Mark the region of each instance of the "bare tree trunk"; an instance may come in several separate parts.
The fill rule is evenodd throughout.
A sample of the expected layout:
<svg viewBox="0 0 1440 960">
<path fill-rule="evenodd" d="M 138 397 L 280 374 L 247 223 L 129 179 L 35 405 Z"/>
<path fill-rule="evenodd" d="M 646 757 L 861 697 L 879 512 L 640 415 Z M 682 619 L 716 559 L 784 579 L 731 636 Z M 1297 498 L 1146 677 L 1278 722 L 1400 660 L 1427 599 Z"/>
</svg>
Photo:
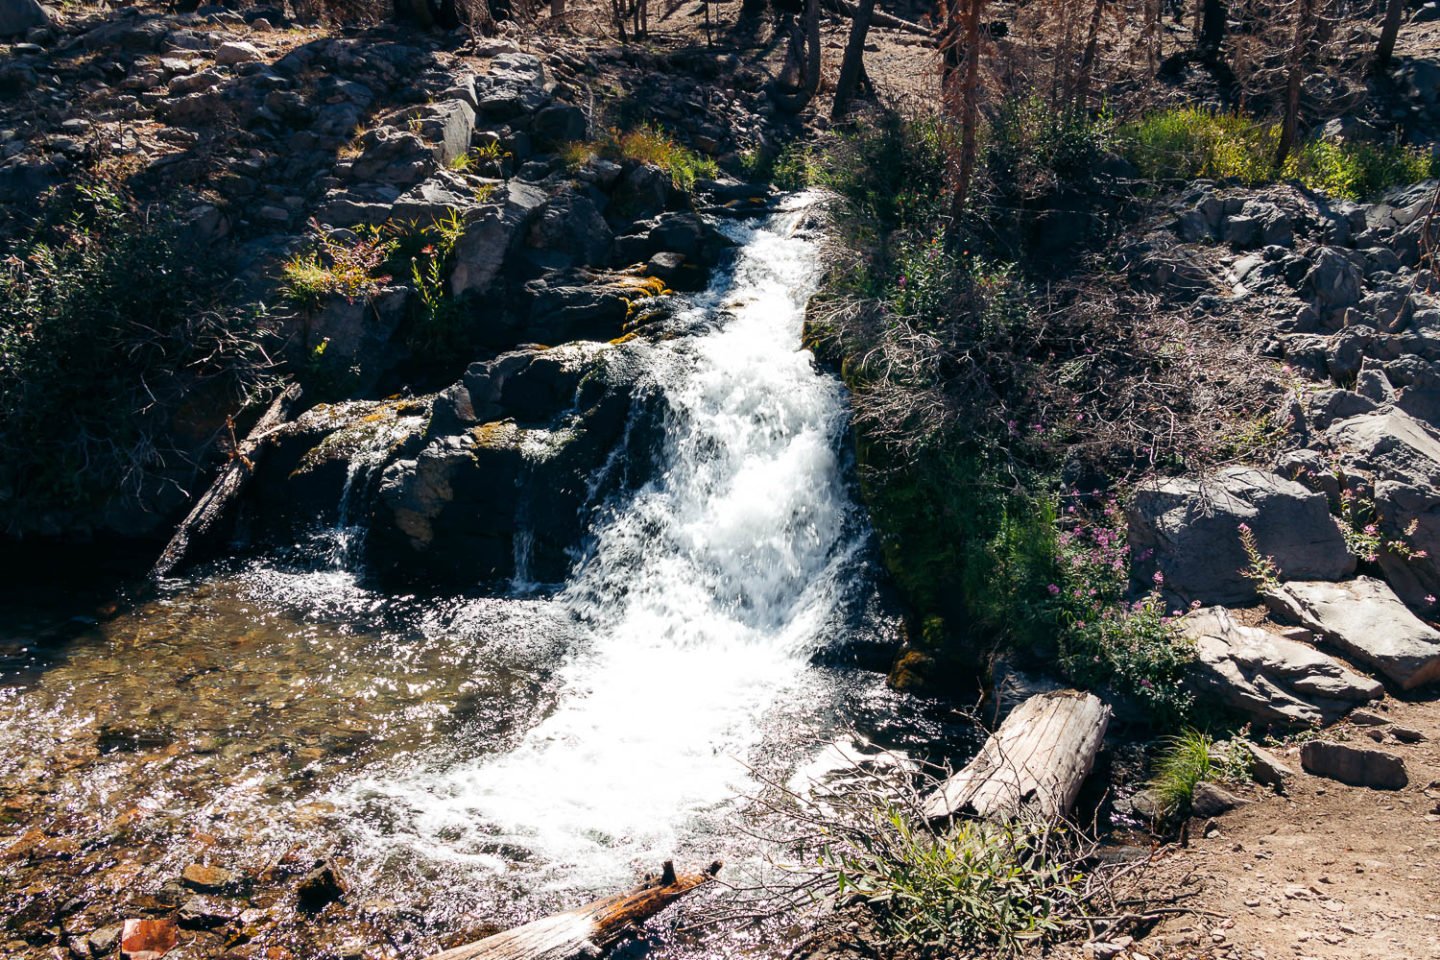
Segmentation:
<svg viewBox="0 0 1440 960">
<path fill-rule="evenodd" d="M 1405 0 L 1388 0 L 1385 17 L 1377 47 L 1373 69 L 1376 74 L 1383 74 L 1388 67 L 1394 50 L 1405 7 Z"/>
<path fill-rule="evenodd" d="M 1228 14 L 1227 6 L 1225 0 L 1203 0 L 1199 38 L 1199 46 L 1202 53 L 1208 60 L 1217 58 L 1225 37 Z"/>
<path fill-rule="evenodd" d="M 775 90 L 773 96 L 776 106 L 788 112 L 797 113 L 809 104 L 819 86 L 821 65 L 821 54 L 819 22 L 819 0 L 807 0 L 803 24 L 796 24 L 787 60 L 797 61 L 801 71 L 799 87 L 793 91 Z"/>
<path fill-rule="evenodd" d="M 566 23 L 566 0 L 551 0 L 551 18 L 554 25 L 563 27 Z"/>
<path fill-rule="evenodd" d="M 1105 0 L 1095 0 L 1088 29 L 1087 38 L 1077 78 L 1074 105 L 1075 113 L 1081 113 L 1085 110 L 1088 93 L 1090 76 L 1096 55 L 1098 43 L 1098 32 L 1104 10 Z"/>
<path fill-rule="evenodd" d="M 855 86 L 863 69 L 864 47 L 876 0 L 861 0 L 853 21 L 843 58 L 832 105 L 831 122 L 838 122 L 844 119 Z"/>
<path fill-rule="evenodd" d="M 1305 59 L 1305 49 L 1308 44 L 1313 18 L 1311 0 L 1295 0 L 1294 8 L 1295 26 L 1288 71 L 1286 104 L 1279 143 L 1275 159 L 1276 168 L 1281 168 L 1294 148 L 1298 133 L 1301 84 Z"/>
<path fill-rule="evenodd" d="M 952 230 L 961 221 L 973 177 L 978 142 L 978 88 L 980 54 L 979 26 L 985 0 L 967 0 L 968 6 L 965 24 L 965 70 L 959 93 L 961 109 L 961 153 L 959 173 L 952 203 Z"/>
</svg>

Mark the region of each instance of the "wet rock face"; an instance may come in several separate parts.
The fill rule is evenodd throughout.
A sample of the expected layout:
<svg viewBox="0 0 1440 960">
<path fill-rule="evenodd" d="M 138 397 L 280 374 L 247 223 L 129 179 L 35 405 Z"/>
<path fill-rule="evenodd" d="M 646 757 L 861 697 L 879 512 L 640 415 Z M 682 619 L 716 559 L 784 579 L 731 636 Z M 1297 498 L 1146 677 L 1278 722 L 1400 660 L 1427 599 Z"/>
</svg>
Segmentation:
<svg viewBox="0 0 1440 960">
<path fill-rule="evenodd" d="M 622 436 L 633 398 L 635 366 L 620 354 L 627 348 L 575 345 L 549 350 L 520 350 L 471 367 L 465 378 L 438 397 L 424 447 L 413 459 L 397 459 L 384 468 L 371 519 L 369 560 L 383 575 L 400 581 L 474 585 L 522 576 L 549 582 L 563 579 L 584 528 L 583 509 L 593 495 L 590 483 Z"/>
<path fill-rule="evenodd" d="M 1138 588 L 1148 590 L 1157 573 L 1165 591 L 1187 602 L 1228 604 L 1252 602 L 1258 597 L 1254 583 L 1240 573 L 1249 564 L 1237 530 L 1242 523 L 1253 529 L 1262 555 L 1272 556 L 1285 578 L 1336 579 L 1353 573 L 1356 564 L 1331 516 L 1325 497 L 1281 476 L 1246 467 L 1230 467 L 1202 480 L 1182 479 L 1149 484 L 1138 489 L 1129 510 L 1129 538 Z"/>
</svg>

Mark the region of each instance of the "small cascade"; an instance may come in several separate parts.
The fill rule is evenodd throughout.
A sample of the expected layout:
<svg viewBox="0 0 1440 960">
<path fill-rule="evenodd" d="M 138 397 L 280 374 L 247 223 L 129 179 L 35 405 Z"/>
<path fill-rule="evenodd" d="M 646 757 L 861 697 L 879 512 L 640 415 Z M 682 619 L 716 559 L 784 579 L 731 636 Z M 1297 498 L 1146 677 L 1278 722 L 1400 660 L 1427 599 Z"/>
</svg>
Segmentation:
<svg viewBox="0 0 1440 960">
<path fill-rule="evenodd" d="M 373 491 L 375 474 L 387 462 L 389 455 L 408 432 L 408 426 L 399 420 L 384 424 L 363 438 L 348 460 L 345 480 L 339 496 L 336 522 L 324 535 L 324 562 L 332 570 L 348 570 L 357 568 L 363 560 L 364 539 L 368 531 L 367 509 Z"/>
</svg>

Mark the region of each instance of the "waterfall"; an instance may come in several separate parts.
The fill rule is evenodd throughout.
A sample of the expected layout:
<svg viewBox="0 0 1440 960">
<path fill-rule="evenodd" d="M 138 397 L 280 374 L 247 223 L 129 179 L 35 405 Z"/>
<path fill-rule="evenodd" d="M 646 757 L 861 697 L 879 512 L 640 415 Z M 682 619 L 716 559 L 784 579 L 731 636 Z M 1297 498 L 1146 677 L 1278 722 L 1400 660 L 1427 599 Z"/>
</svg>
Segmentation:
<svg viewBox="0 0 1440 960">
<path fill-rule="evenodd" d="M 682 317 L 698 333 L 653 345 L 649 379 L 666 409 L 660 469 L 652 481 L 607 505 L 593 521 L 590 549 L 554 602 L 578 628 L 579 640 L 558 669 L 560 694 L 555 706 L 504 752 L 368 778 L 344 788 L 341 805 L 389 811 L 384 817 L 355 816 L 360 843 L 402 848 L 473 868 L 514 870 L 514 858 L 494 851 L 524 850 L 523 864 L 556 881 L 602 886 L 632 877 L 636 860 L 651 863 L 671 854 L 693 823 L 746 787 L 745 759 L 761 738 L 763 717 L 802 692 L 811 654 L 827 642 L 827 622 L 851 586 L 851 561 L 863 543 L 863 525 L 849 499 L 839 455 L 846 426 L 844 388 L 799 347 L 804 307 L 818 276 L 814 245 L 796 230 L 806 213 L 800 201 L 763 224 L 728 227 L 741 246 L 736 260 Z M 362 825 L 384 819 L 386 830 Z"/>
</svg>

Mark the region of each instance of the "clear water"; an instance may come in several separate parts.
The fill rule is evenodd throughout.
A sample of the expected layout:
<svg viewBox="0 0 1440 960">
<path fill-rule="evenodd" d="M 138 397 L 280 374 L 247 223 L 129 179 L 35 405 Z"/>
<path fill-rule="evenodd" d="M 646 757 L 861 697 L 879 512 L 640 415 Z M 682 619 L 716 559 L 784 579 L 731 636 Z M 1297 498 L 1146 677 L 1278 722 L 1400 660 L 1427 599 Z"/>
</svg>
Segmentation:
<svg viewBox="0 0 1440 960">
<path fill-rule="evenodd" d="M 766 852 L 735 830 L 736 798 L 757 790 L 756 772 L 782 780 L 819 762 L 824 744 L 854 729 L 898 745 L 934 740 L 938 729 L 919 704 L 886 690 L 879 674 L 844 664 L 844 650 L 893 637 L 894 624 L 878 601 L 865 524 L 846 486 L 844 389 L 799 348 L 802 313 L 817 274 L 813 244 L 795 229 L 806 213 L 798 205 L 764 224 L 732 228 L 742 247 L 736 265 L 682 317 L 691 334 L 649 346 L 648 384 L 665 409 L 664 442 L 654 480 L 596 508 L 586 548 L 566 584 L 519 582 L 512 596 L 419 598 L 373 591 L 352 570 L 351 489 L 322 555 L 237 561 L 169 585 L 161 599 L 97 616 L 97 622 L 41 622 L 10 605 L 0 616 L 10 671 L 0 698 L 0 777 L 80 834 L 104 835 L 138 882 L 158 884 L 201 855 L 258 872 L 293 847 L 343 856 L 355 888 L 351 897 L 415 908 L 434 929 L 454 930 L 477 920 L 507 924 L 627 884 L 671 857 L 684 864 L 726 859 L 736 871 Z M 346 487 L 361 486 L 373 466 L 361 450 Z"/>
</svg>

